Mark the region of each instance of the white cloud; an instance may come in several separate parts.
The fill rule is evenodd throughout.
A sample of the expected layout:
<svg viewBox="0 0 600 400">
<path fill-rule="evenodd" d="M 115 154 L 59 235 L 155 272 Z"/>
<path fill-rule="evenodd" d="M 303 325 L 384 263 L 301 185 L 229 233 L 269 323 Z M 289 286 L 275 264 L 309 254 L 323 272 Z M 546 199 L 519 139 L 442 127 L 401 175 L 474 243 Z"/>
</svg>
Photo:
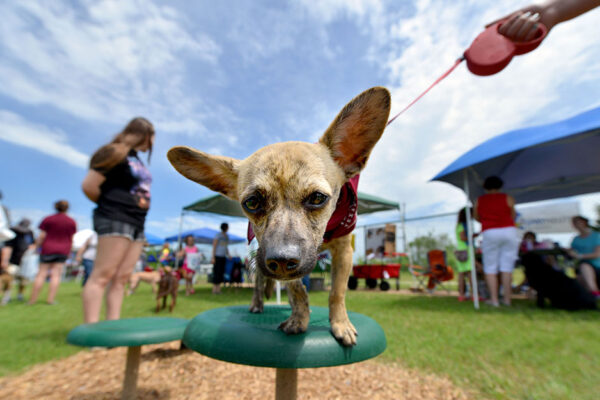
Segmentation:
<svg viewBox="0 0 600 400">
<path fill-rule="evenodd" d="M 0 67 L 0 92 L 23 103 L 56 107 L 77 117 L 120 124 L 136 115 L 147 115 L 161 131 L 204 132 L 202 109 L 208 114 L 209 107 L 197 97 L 183 94 L 186 90 L 184 54 L 187 61 L 194 60 L 211 65 L 217 64 L 222 49 L 209 37 L 202 34 L 193 34 L 185 28 L 187 20 L 170 8 L 146 2 L 89 1 L 84 3 L 85 8 L 58 2 L 43 4 L 33 2 L 1 3 L 0 10 L 4 20 L 0 28 L 0 50 L 3 54 L 3 61 Z"/>
<path fill-rule="evenodd" d="M 87 168 L 89 156 L 79 151 L 68 143 L 66 134 L 59 130 L 52 130 L 42 125 L 29 122 L 19 115 L 5 110 L 0 110 L 0 139 L 14 144 L 30 148 L 34 150 L 62 160 L 70 164 L 79 168 Z"/>
</svg>

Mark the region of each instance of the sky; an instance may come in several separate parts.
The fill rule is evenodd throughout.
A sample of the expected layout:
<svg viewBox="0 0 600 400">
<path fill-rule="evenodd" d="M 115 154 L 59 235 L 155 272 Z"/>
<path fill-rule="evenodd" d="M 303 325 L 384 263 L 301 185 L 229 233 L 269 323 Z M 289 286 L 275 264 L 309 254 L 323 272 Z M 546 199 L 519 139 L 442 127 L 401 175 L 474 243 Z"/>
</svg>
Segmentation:
<svg viewBox="0 0 600 400">
<path fill-rule="evenodd" d="M 209 1 L 58 1 L 48 2 L 0 2 L 0 56 L 0 189 L 14 221 L 27 216 L 36 223 L 53 212 L 52 203 L 66 198 L 80 228 L 90 228 L 93 205 L 79 189 L 92 153 L 116 134 L 135 116 L 144 116 L 155 124 L 156 140 L 149 170 L 153 173 L 152 202 L 145 230 L 161 237 L 177 232 L 181 207 L 213 193 L 177 174 L 167 161 L 165 154 L 174 145 L 187 145 L 214 154 L 243 158 L 270 143 L 295 140 L 315 142 L 347 101 L 372 86 L 385 86 L 392 92 L 392 115 L 404 107 L 455 61 L 487 23 L 529 3 L 522 1 L 387 1 L 383 0 Z M 459 156 L 481 142 L 512 129 L 556 121 L 600 105 L 600 42 L 589 39 L 598 36 L 600 8 L 554 28 L 537 51 L 515 58 L 504 71 L 489 77 L 475 77 L 463 65 L 387 128 L 361 176 L 360 191 L 404 203 L 409 217 L 456 211 L 465 201 L 464 193 L 448 184 L 428 181 Z M 230 221 L 232 233 L 244 235 L 245 221 L 193 214 L 184 219 L 184 228 L 217 227 L 223 219 Z M 583 213 L 591 217 L 600 195 L 580 196 Z M 386 213 L 379 220 L 398 216 Z"/>
</svg>

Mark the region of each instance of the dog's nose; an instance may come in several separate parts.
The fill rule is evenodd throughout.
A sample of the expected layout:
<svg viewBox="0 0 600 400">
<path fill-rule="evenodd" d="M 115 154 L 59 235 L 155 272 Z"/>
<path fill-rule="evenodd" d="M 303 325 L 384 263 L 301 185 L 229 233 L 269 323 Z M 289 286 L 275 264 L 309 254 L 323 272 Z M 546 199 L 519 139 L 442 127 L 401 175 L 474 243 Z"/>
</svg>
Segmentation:
<svg viewBox="0 0 600 400">
<path fill-rule="evenodd" d="M 295 259 L 267 259 L 266 263 L 268 268 L 274 272 L 276 272 L 279 270 L 282 272 L 291 271 L 297 268 L 299 264 L 299 260 Z"/>
<path fill-rule="evenodd" d="M 266 257 L 266 265 L 271 271 L 275 272 L 279 271 L 282 273 L 295 270 L 300 264 L 299 249 L 297 246 L 287 246 L 273 251 L 269 251 Z"/>
</svg>

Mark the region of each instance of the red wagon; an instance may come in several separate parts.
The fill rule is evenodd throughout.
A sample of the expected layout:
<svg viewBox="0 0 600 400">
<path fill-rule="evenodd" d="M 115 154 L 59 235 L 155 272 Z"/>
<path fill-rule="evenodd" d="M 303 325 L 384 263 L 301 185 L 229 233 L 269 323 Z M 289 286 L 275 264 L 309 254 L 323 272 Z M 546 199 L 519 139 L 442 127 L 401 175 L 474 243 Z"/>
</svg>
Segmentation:
<svg viewBox="0 0 600 400">
<path fill-rule="evenodd" d="M 368 264 L 366 265 L 357 265 L 353 266 L 353 275 L 349 278 L 348 287 L 352 290 L 357 288 L 359 279 L 365 279 L 367 287 L 374 289 L 377 285 L 378 280 L 380 280 L 379 286 L 381 290 L 386 291 L 390 289 L 390 284 L 385 280 L 389 278 L 396 278 L 396 289 L 399 289 L 399 285 L 401 264 Z"/>
</svg>

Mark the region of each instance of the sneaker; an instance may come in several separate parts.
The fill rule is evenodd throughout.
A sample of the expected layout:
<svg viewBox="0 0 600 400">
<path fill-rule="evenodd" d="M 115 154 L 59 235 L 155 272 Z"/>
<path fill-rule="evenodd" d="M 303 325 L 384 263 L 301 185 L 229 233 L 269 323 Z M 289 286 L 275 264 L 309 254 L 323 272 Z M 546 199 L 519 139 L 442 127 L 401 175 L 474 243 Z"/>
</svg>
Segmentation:
<svg viewBox="0 0 600 400">
<path fill-rule="evenodd" d="M 464 296 L 460 296 L 459 294 L 458 299 L 458 301 L 461 302 L 463 302 L 467 300 L 468 299 Z"/>
</svg>

